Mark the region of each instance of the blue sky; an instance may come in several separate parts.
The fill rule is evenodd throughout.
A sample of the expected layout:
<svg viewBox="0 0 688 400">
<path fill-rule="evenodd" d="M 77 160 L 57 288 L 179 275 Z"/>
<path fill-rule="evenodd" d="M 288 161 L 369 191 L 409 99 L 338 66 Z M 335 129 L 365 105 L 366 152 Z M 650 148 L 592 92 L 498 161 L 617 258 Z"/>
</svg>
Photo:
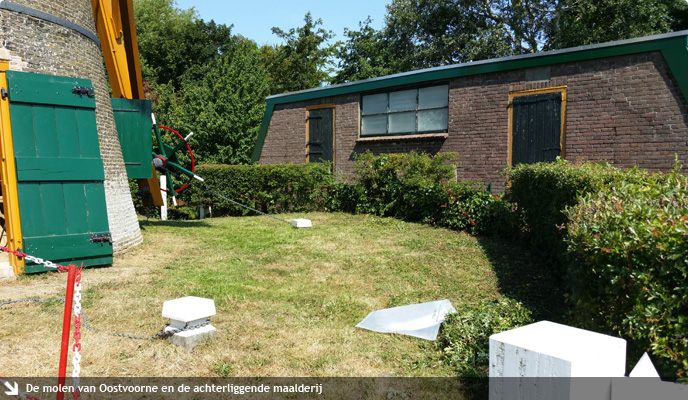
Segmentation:
<svg viewBox="0 0 688 400">
<path fill-rule="evenodd" d="M 370 16 L 373 20 L 372 26 L 376 29 L 382 28 L 386 10 L 385 5 L 392 0 L 347 0 L 343 2 L 328 0 L 315 1 L 311 0 L 261 0 L 247 1 L 225 0 L 176 0 L 177 8 L 187 9 L 193 6 L 197 11 L 202 19 L 209 20 L 228 25 L 233 24 L 232 34 L 239 34 L 255 41 L 260 45 L 265 44 L 280 44 L 281 40 L 271 32 L 271 28 L 275 26 L 285 30 L 303 25 L 303 17 L 309 10 L 315 19 L 322 19 L 323 23 L 322 27 L 333 32 L 336 36 L 333 40 L 345 40 L 343 33 L 345 27 L 356 31 L 359 27 L 358 23 Z"/>
</svg>

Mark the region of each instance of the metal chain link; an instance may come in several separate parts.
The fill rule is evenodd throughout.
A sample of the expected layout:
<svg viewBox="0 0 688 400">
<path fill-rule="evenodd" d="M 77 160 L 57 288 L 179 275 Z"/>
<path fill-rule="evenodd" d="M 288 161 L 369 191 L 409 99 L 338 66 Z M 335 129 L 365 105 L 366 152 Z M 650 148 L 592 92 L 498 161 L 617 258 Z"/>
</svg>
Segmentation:
<svg viewBox="0 0 688 400">
<path fill-rule="evenodd" d="M 95 333 L 104 334 L 132 339 L 145 340 L 151 340 L 159 338 L 164 339 L 175 334 L 180 332 L 202 328 L 210 324 L 209 318 L 200 324 L 187 326 L 181 329 L 171 328 L 166 332 L 166 328 L 168 328 L 169 324 L 164 325 L 160 331 L 153 335 L 148 337 L 103 331 L 92 327 L 87 321 L 87 316 L 83 309 L 80 311 L 80 323 L 89 330 Z M 57 299 L 47 300 L 25 299 L 2 302 L 1 301 L 0 306 L 24 302 L 48 303 L 53 302 L 64 302 L 65 298 L 59 298 Z"/>
<path fill-rule="evenodd" d="M 201 328 L 206 326 L 210 324 L 210 320 L 207 319 L 201 323 L 194 325 L 188 325 L 188 322 L 184 327 L 180 329 L 176 328 L 169 328 L 169 324 L 167 324 L 153 337 L 154 339 L 159 337 L 162 339 L 169 337 L 181 332 L 193 330 Z"/>
<path fill-rule="evenodd" d="M 34 262 L 34 263 L 43 265 L 48 268 L 55 269 L 61 272 L 68 272 L 68 268 L 62 265 L 36 257 L 23 253 L 17 250 L 13 250 L 4 246 L 0 246 L 0 250 L 7 253 L 10 253 L 18 257 L 21 257 L 28 261 Z"/>
<path fill-rule="evenodd" d="M 55 302 L 65 302 L 65 298 L 59 298 L 57 299 L 46 300 L 32 299 L 24 299 L 1 302 L 0 301 L 0 306 L 19 303 L 24 302 L 29 302 L 40 303 L 45 304 Z"/>
<path fill-rule="evenodd" d="M 204 322 L 197 325 L 186 326 L 181 329 L 172 328 L 168 331 L 165 329 L 169 327 L 169 324 L 164 325 L 160 331 L 153 335 L 148 337 L 104 331 L 93 328 L 90 324 L 88 324 L 86 315 L 82 312 L 82 322 L 84 327 L 93 332 L 101 334 L 140 340 L 151 340 L 159 338 L 164 339 L 177 333 L 200 328 L 210 324 L 210 320 L 205 320 Z"/>
</svg>

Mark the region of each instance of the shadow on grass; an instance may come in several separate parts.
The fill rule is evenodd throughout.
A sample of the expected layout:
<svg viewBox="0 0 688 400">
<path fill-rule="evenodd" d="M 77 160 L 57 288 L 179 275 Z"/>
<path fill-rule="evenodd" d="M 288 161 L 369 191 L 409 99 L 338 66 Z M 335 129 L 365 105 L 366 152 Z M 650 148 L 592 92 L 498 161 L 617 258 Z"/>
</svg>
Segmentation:
<svg viewBox="0 0 688 400">
<path fill-rule="evenodd" d="M 551 262 L 544 261 L 520 245 L 503 238 L 495 237 L 478 237 L 479 242 L 487 257 L 493 266 L 499 285 L 501 293 L 505 296 L 519 301 L 532 312 L 534 320 L 539 321 L 544 319 L 555 322 L 566 323 L 567 310 L 560 270 L 561 267 Z"/>
<path fill-rule="evenodd" d="M 162 220 L 148 219 L 139 221 L 139 225 L 143 231 L 147 226 L 156 227 L 173 227 L 177 228 L 200 227 L 210 227 L 210 225 L 203 220 L 168 220 L 164 221 Z"/>
<path fill-rule="evenodd" d="M 562 323 L 567 323 L 567 309 L 564 295 L 563 282 L 557 266 L 544 260 L 533 254 L 521 245 L 500 237 L 476 237 L 490 263 L 497 278 L 500 291 L 504 296 L 521 302 L 526 309 L 530 310 L 534 321 L 546 320 Z M 489 378 L 477 378 L 459 377 L 462 384 L 462 394 L 465 400 L 488 400 Z"/>
</svg>

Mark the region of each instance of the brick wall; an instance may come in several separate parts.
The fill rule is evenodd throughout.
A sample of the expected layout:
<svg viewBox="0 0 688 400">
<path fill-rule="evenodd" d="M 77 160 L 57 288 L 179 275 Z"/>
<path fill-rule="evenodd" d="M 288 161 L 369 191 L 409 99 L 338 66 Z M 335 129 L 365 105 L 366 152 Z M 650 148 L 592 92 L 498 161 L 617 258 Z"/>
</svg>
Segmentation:
<svg viewBox="0 0 688 400">
<path fill-rule="evenodd" d="M 335 109 L 335 149 L 334 156 L 337 171 L 347 171 L 351 169 L 352 165 L 353 154 L 351 150 L 355 145 L 358 134 L 359 117 L 358 113 L 359 101 L 359 95 L 350 95 L 318 99 L 317 101 L 292 103 L 276 106 L 271 119 L 259 163 L 263 164 L 290 163 L 305 163 L 307 158 L 306 147 L 307 138 L 306 133 L 307 113 L 306 106 L 333 104 Z"/>
<path fill-rule="evenodd" d="M 646 53 L 590 61 L 553 65 L 547 70 L 549 77 L 537 81 L 527 80 L 527 70 L 518 70 L 479 75 L 454 79 L 449 82 L 450 90 L 448 133 L 446 138 L 421 138 L 357 142 L 359 129 L 359 94 L 276 106 L 266 137 L 260 163 L 305 163 L 306 105 L 336 103 L 336 170 L 345 173 L 352 171 L 354 154 L 369 150 L 375 153 L 419 151 L 430 153 L 453 151 L 460 154 L 459 179 L 479 181 L 493 186 L 496 190 L 503 190 L 503 177 L 497 173 L 508 165 L 509 145 L 509 120 L 508 105 L 510 92 L 561 86 L 566 86 L 567 93 L 565 151 L 566 159 L 605 161 L 621 167 L 641 166 L 650 169 L 667 170 L 672 168 L 675 153 L 683 164 L 688 165 L 688 108 L 660 53 Z"/>
<path fill-rule="evenodd" d="M 96 43 L 79 33 L 67 28 L 22 14 L 0 9 L 0 42 L 13 58 L 21 58 L 21 63 L 11 62 L 10 67 L 14 68 L 19 65 L 24 72 L 30 72 L 90 79 L 94 85 L 96 96 L 96 116 L 101 154 L 105 171 L 105 190 L 108 218 L 115 254 L 141 243 L 142 238 L 132 201 L 110 101 L 108 85 L 101 52 Z M 17 4 L 32 8 L 75 23 L 92 32 L 96 32 L 90 0 L 12 0 Z"/>
<path fill-rule="evenodd" d="M 674 162 L 674 154 L 678 154 L 682 162 L 686 164 L 688 132 L 688 114 L 685 102 L 661 55 L 657 52 L 638 56 L 612 58 L 599 63 L 598 71 L 591 63 L 580 65 L 577 69 L 573 66 L 561 67 L 560 75 L 571 73 L 572 77 L 568 79 L 570 104 L 567 120 L 567 159 L 611 160 L 616 165 L 627 167 L 638 165 L 651 169 L 669 170 Z"/>
</svg>

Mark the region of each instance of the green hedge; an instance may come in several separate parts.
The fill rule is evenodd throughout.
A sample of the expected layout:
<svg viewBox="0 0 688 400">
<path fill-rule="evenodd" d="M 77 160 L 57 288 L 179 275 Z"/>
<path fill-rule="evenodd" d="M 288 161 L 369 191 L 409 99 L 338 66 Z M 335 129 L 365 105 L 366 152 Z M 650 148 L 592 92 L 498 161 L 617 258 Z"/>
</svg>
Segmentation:
<svg viewBox="0 0 688 400">
<path fill-rule="evenodd" d="M 644 351 L 649 351 L 662 376 L 686 379 L 688 368 L 688 234 L 688 178 L 678 173 L 680 167 L 670 174 L 652 173 L 638 168 L 623 170 L 604 164 L 558 162 L 523 165 L 505 170 L 510 186 L 506 195 L 523 221 L 522 231 L 531 247 L 541 254 L 550 255 L 549 272 L 560 278 L 564 289 L 569 295 L 572 323 L 581 327 L 622 337 L 628 340 L 630 363 L 634 363 Z"/>
<path fill-rule="evenodd" d="M 429 223 L 438 226 L 480 234 L 489 234 L 504 231 L 514 226 L 508 205 L 495 196 L 479 188 L 476 182 L 454 182 L 454 167 L 448 164 L 457 160 L 456 153 L 442 153 L 434 156 L 412 153 L 375 155 L 368 153 L 358 155 L 354 165 L 354 176 L 353 183 L 339 182 L 331 186 L 328 192 L 327 210 L 370 214 L 393 217 L 409 221 Z"/>
<path fill-rule="evenodd" d="M 662 376 L 685 378 L 688 371 L 688 178 L 676 172 L 669 174 L 652 174 L 639 170 L 627 171 L 622 180 L 584 197 L 580 203 L 566 211 L 569 249 L 572 257 L 568 281 L 574 307 L 574 315 L 579 326 L 622 336 L 629 340 L 629 361 L 634 362 L 648 349 Z"/>
<path fill-rule="evenodd" d="M 428 221 L 434 225 L 475 234 L 488 235 L 497 235 L 509 237 L 519 230 L 519 226 L 517 215 L 511 211 L 511 206 L 500 197 L 475 187 L 475 184 L 463 182 L 451 182 L 442 185 L 440 199 L 441 203 L 436 216 Z"/>
<path fill-rule="evenodd" d="M 292 165 L 204 165 L 197 167 L 196 173 L 206 180 L 201 185 L 230 199 L 267 213 L 315 211 L 324 209 L 324 197 L 325 189 L 334 182 L 329 164 L 315 163 Z M 212 205 L 213 216 L 241 216 L 255 214 L 250 210 L 237 206 L 199 188 L 199 184 L 195 184 L 189 189 L 184 191 L 183 199 L 194 205 Z"/>
<path fill-rule="evenodd" d="M 504 170 L 509 183 L 506 197 L 514 206 L 523 222 L 523 230 L 524 238 L 533 250 L 552 259 L 560 258 L 565 253 L 564 234 L 562 228 L 567 220 L 564 210 L 577 204 L 581 196 L 587 193 L 598 191 L 615 179 L 618 171 L 607 164 L 583 163 L 569 163 L 563 159 L 553 163 L 523 164 Z"/>
<path fill-rule="evenodd" d="M 644 351 L 649 351 L 661 374 L 668 377 L 685 377 L 688 370 L 688 241 L 688 178 L 675 171 L 669 174 L 653 173 L 637 168 L 624 170 L 604 164 L 558 162 L 522 165 L 506 170 L 510 186 L 506 194 L 522 220 L 527 243 L 542 254 L 551 256 L 550 272 L 560 278 L 564 289 L 569 295 L 572 323 L 577 326 L 622 337 L 628 340 L 630 363 L 634 363 Z"/>
<path fill-rule="evenodd" d="M 432 205 L 432 201 L 428 202 L 424 200 L 418 201 L 418 192 L 434 184 L 453 179 L 454 175 L 452 166 L 446 164 L 457 159 L 456 153 L 445 153 L 432 156 L 425 154 L 410 153 L 373 155 L 369 152 L 357 155 L 354 165 L 355 182 L 358 187 L 352 191 L 354 198 L 346 201 L 355 206 L 355 210 L 351 211 L 387 216 L 395 216 L 414 221 L 420 220 L 429 212 L 424 208 Z M 434 193 L 424 193 L 421 197 L 432 197 Z"/>
<path fill-rule="evenodd" d="M 332 186 L 329 192 L 328 208 L 332 210 L 395 217 L 411 221 L 420 221 L 432 214 L 441 200 L 440 191 L 435 189 L 436 185 L 454 178 L 453 166 L 446 164 L 457 159 L 456 153 L 445 153 L 434 156 L 414 153 L 384 154 L 376 156 L 369 152 L 357 155 L 354 164 L 353 183 L 340 182 Z"/>
</svg>

